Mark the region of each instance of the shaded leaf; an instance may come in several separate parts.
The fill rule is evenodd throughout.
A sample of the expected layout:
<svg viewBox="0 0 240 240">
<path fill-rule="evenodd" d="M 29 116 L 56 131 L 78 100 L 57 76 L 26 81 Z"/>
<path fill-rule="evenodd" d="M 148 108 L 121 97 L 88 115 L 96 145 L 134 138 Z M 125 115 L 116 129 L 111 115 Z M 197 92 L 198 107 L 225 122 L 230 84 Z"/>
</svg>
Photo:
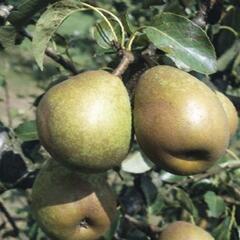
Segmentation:
<svg viewBox="0 0 240 240">
<path fill-rule="evenodd" d="M 176 197 L 179 202 L 183 208 L 187 210 L 187 211 L 192 214 L 195 219 L 199 218 L 198 217 L 198 211 L 196 207 L 194 205 L 192 200 L 186 192 L 179 188 L 177 188 L 176 191 Z"/>
<path fill-rule="evenodd" d="M 15 45 L 15 41 L 17 34 L 17 33 L 16 29 L 12 26 L 4 26 L 0 28 L 0 43 L 4 48 L 9 49 L 7 48 L 11 48 Z"/>
<path fill-rule="evenodd" d="M 5 77 L 1 75 L 0 76 L 0 87 L 4 87 L 6 83 Z"/>
<path fill-rule="evenodd" d="M 240 41 L 235 41 L 233 45 L 222 55 L 220 57 L 217 62 L 217 65 L 218 71 L 224 71 L 228 66 L 234 59 L 240 51 Z"/>
<path fill-rule="evenodd" d="M 191 69 L 198 72 L 208 74 L 214 73 L 216 70 L 216 57 L 214 49 L 206 33 L 198 26 L 191 21 L 186 18 L 182 16 L 170 13 L 163 13 L 155 19 L 151 26 L 147 27 L 144 31 L 148 37 L 151 42 L 157 47 L 166 53 L 170 57 L 177 60 L 179 65 L 180 62 Z"/>
<path fill-rule="evenodd" d="M 19 125 L 15 130 L 16 135 L 21 139 L 24 141 L 28 141 L 37 140 L 38 138 L 37 130 L 36 125 L 36 121 L 28 121 Z"/>
<path fill-rule="evenodd" d="M 156 199 L 157 195 L 157 189 L 155 185 L 153 183 L 151 177 L 147 175 L 143 175 L 141 178 L 141 188 L 144 194 L 146 201 L 148 205 L 152 204 L 155 199 Z"/>
<path fill-rule="evenodd" d="M 1 181 L 5 183 L 15 183 L 18 179 L 24 175 L 27 169 L 26 165 L 24 161 L 20 155 L 15 153 L 12 151 L 5 151 L 1 157 L 0 160 L 0 181 Z"/>
<path fill-rule="evenodd" d="M 213 232 L 213 236 L 214 236 L 216 240 L 230 240 L 230 234 L 231 236 L 229 226 L 231 224 L 231 220 L 228 216 L 226 219 L 215 228 Z"/>
<path fill-rule="evenodd" d="M 218 196 L 213 192 L 212 191 L 208 191 L 204 196 L 204 199 L 208 206 L 208 215 L 209 217 L 213 217 L 217 218 L 221 216 L 224 212 L 226 207 L 224 202 L 222 198 Z"/>
<path fill-rule="evenodd" d="M 131 34 L 135 32 L 138 28 L 135 26 L 134 26 L 133 22 L 134 20 L 132 16 L 127 12 L 126 12 L 123 17 L 123 21 L 125 29 L 127 30 L 129 34 Z"/>
<path fill-rule="evenodd" d="M 105 233 L 104 238 L 106 240 L 110 240 L 114 239 L 114 235 L 116 231 L 119 226 L 121 219 L 122 218 L 120 210 L 118 208 L 116 215 L 116 216 L 112 224 L 111 223 L 111 228 Z"/>
<path fill-rule="evenodd" d="M 105 21 L 101 21 L 95 25 L 93 32 L 93 36 L 99 46 L 105 49 L 109 49 L 112 48 L 115 38 L 113 34 L 113 33 L 108 25 Z M 116 22 L 112 21 L 110 21 L 113 27 L 118 38 L 119 39 L 121 39 L 121 30 L 119 26 Z"/>
<path fill-rule="evenodd" d="M 157 196 L 155 201 L 154 202 L 148 209 L 151 214 L 158 215 L 162 214 L 162 212 L 163 208 L 167 205 L 165 205 L 163 196 L 161 194 L 157 194 L 159 195 Z"/>
</svg>

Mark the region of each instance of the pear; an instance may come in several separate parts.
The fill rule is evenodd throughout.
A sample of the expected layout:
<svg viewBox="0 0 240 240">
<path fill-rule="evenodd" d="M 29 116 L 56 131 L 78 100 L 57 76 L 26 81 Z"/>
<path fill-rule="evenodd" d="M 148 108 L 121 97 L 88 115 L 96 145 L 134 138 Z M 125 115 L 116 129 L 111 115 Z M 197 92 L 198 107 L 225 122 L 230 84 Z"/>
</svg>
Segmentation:
<svg viewBox="0 0 240 240">
<path fill-rule="evenodd" d="M 221 93 L 222 92 L 216 91 L 217 96 L 220 101 L 221 102 L 227 116 L 229 124 L 230 132 L 230 136 L 232 137 L 236 133 L 238 126 L 238 114 L 236 110 L 236 109 L 233 104 L 228 97 Z"/>
<path fill-rule="evenodd" d="M 128 153 L 131 136 L 131 109 L 129 97 L 127 91 L 122 82 L 121 79 L 105 71 L 88 71 L 75 76 L 53 87 L 48 91 L 40 102 L 37 111 L 37 125 L 39 137 L 42 144 L 53 158 L 69 167 L 80 169 L 84 172 L 97 172 L 104 171 L 119 165 Z"/>
<path fill-rule="evenodd" d="M 211 89 L 191 75 L 183 71 L 173 67 L 167 66 L 157 66 L 148 70 L 141 76 L 135 91 L 134 108 L 134 124 L 136 137 L 139 144 L 143 151 L 153 162 L 169 172 L 180 175 L 188 175 L 200 173 L 211 167 L 215 161 L 223 155 L 229 143 L 229 129 L 227 117 L 221 104 L 216 95 Z"/>
<path fill-rule="evenodd" d="M 32 207 L 33 215 L 41 228 L 46 234 L 54 239 L 61 240 L 93 240 L 97 239 L 107 231 L 115 217 L 116 209 L 116 202 L 115 197 L 106 182 L 102 174 L 98 175 L 94 174 L 90 176 L 72 171 L 60 165 L 54 161 L 50 161 L 42 168 L 34 183 L 32 191 Z"/>
<path fill-rule="evenodd" d="M 162 232 L 160 236 L 159 240 L 214 240 L 214 238 L 207 232 L 201 228 L 195 225 L 182 221 L 177 221 L 167 226 Z"/>
</svg>

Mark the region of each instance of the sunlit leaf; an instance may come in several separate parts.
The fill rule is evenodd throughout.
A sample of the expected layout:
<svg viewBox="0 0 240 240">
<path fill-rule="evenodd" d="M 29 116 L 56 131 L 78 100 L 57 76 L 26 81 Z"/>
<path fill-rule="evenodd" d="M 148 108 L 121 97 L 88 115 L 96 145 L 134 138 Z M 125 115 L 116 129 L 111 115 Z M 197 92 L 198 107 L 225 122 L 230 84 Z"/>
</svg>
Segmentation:
<svg viewBox="0 0 240 240">
<path fill-rule="evenodd" d="M 170 13 L 163 13 L 155 19 L 151 26 L 147 27 L 144 31 L 147 35 L 150 41 L 157 47 L 163 51 L 167 53 L 167 55 L 173 59 L 176 59 L 179 63 L 180 61 L 187 66 L 192 70 L 202 73 L 209 74 L 216 72 L 216 57 L 214 49 L 206 33 L 198 26 L 191 21 L 186 18 L 182 16 Z"/>
<path fill-rule="evenodd" d="M 137 174 L 146 172 L 150 170 L 154 166 L 152 162 L 151 162 L 139 151 L 135 151 L 131 153 L 130 153 L 127 158 L 123 161 L 121 166 L 122 170 L 126 172 L 133 173 Z"/>
<path fill-rule="evenodd" d="M 51 5 L 43 14 L 38 21 L 36 25 L 36 28 L 33 37 L 33 53 L 36 60 L 41 70 L 43 70 L 43 64 L 44 54 L 49 42 L 53 35 L 57 30 L 63 22 L 65 20 L 74 12 L 82 10 L 82 6 L 78 4 L 77 4 L 70 0 L 65 0 L 67 1 L 60 1 L 55 4 Z"/>
</svg>

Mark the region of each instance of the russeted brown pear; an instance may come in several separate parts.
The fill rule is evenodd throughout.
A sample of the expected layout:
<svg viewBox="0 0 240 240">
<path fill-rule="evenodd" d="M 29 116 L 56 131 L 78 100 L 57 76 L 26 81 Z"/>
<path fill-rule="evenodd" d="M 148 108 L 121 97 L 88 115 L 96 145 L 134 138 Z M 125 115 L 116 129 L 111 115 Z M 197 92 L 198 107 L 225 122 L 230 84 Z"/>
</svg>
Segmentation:
<svg viewBox="0 0 240 240">
<path fill-rule="evenodd" d="M 32 207 L 33 215 L 41 228 L 47 235 L 54 239 L 61 240 L 93 240 L 98 239 L 110 228 L 111 224 L 115 217 L 116 209 L 116 202 L 115 197 L 105 180 L 104 176 L 95 174 L 89 176 L 87 175 L 80 174 L 62 166 L 54 161 L 49 161 L 42 169 L 35 182 L 32 191 Z"/>
<path fill-rule="evenodd" d="M 180 175 L 187 175 L 196 174 L 204 171 L 213 165 L 213 163 L 223 155 L 229 143 L 229 129 L 227 117 L 222 106 L 215 93 L 203 83 L 191 75 L 179 69 L 169 66 L 157 66 L 148 70 L 141 76 L 135 91 L 134 108 L 134 124 L 136 136 L 139 144 L 143 151 L 153 162 L 169 172 Z"/>
<path fill-rule="evenodd" d="M 160 236 L 159 240 L 214 240 L 214 238 L 207 232 L 201 228 L 195 225 L 182 221 L 177 221 L 167 226 L 163 231 Z"/>
<path fill-rule="evenodd" d="M 105 71 L 100 70 L 85 72 L 75 76 L 53 87 L 48 91 L 40 102 L 37 111 L 37 125 L 40 141 L 53 158 L 67 166 L 87 172 L 97 172 L 107 170 L 113 167 L 118 166 L 128 153 L 131 136 L 131 108 L 128 93 L 121 80 L 121 79 Z"/>
<path fill-rule="evenodd" d="M 222 104 L 228 119 L 230 131 L 230 135 L 231 137 L 236 133 L 238 126 L 238 114 L 236 110 L 236 109 L 233 104 L 227 96 L 226 96 L 222 93 L 218 91 L 216 91 L 217 96 L 220 101 Z"/>
</svg>

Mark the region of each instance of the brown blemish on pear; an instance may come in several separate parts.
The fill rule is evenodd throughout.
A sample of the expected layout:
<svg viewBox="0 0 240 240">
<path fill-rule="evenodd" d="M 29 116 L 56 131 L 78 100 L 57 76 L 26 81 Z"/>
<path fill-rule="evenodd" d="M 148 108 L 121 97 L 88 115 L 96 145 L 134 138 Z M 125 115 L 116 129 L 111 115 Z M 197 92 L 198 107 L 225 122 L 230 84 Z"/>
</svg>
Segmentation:
<svg viewBox="0 0 240 240">
<path fill-rule="evenodd" d="M 136 136 L 141 148 L 152 161 L 164 169 L 173 173 L 181 175 L 188 175 L 200 173 L 212 166 L 214 162 L 220 158 L 224 153 L 229 143 L 229 130 L 227 117 L 221 104 L 213 91 L 204 84 L 191 75 L 174 67 L 166 66 L 158 66 L 148 70 L 141 76 L 135 91 L 134 110 L 134 124 Z"/>
</svg>

